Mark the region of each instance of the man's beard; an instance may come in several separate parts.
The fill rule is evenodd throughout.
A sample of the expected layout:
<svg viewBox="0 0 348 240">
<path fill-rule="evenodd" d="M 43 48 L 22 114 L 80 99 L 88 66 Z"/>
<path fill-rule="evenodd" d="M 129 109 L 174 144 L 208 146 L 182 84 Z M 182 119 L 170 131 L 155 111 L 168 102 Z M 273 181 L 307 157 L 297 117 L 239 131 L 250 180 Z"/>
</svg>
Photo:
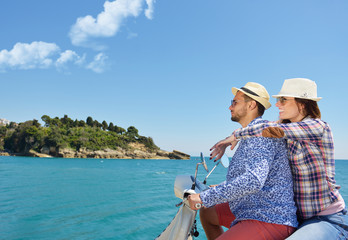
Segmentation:
<svg viewBox="0 0 348 240">
<path fill-rule="evenodd" d="M 240 118 L 239 116 L 233 116 L 232 115 L 231 120 L 235 122 L 239 122 Z"/>
<path fill-rule="evenodd" d="M 244 109 L 240 109 L 240 111 L 238 113 L 234 114 L 232 114 L 231 119 L 231 120 L 235 122 L 239 122 L 240 121 L 242 117 L 246 116 L 247 112 L 246 108 L 242 108 Z"/>
</svg>

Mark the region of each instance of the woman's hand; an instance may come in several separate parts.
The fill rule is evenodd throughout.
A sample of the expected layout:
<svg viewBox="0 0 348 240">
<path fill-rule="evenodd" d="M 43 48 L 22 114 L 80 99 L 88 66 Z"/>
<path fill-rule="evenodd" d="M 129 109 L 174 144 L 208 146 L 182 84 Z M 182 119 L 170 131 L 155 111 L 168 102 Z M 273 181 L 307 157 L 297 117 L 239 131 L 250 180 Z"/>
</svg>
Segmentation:
<svg viewBox="0 0 348 240">
<path fill-rule="evenodd" d="M 231 151 L 236 146 L 237 142 L 237 140 L 234 135 L 232 135 L 220 141 L 213 146 L 210 150 L 211 151 L 210 158 L 211 159 L 215 158 L 214 162 L 220 159 L 224 154 L 227 147 L 231 145 Z"/>
</svg>

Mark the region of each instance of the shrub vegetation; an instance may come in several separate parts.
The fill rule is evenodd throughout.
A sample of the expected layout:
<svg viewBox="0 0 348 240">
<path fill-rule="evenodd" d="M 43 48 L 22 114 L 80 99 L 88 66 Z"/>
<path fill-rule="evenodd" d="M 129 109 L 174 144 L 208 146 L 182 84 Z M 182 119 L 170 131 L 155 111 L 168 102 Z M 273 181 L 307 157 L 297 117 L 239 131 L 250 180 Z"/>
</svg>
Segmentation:
<svg viewBox="0 0 348 240">
<path fill-rule="evenodd" d="M 128 127 L 127 131 L 111 122 L 108 124 L 105 120 L 101 123 L 89 116 L 86 121 L 80 120 L 73 120 L 66 115 L 62 118 L 57 117 L 52 118 L 44 114 L 41 118 L 44 123 L 43 127 L 36 119 L 17 124 L 12 121 L 9 125 L 0 127 L 0 151 L 7 151 L 11 153 L 20 153 L 25 154 L 32 150 L 39 152 L 44 148 L 53 149 L 58 152 L 60 148 L 70 148 L 77 151 L 82 148 L 90 150 L 113 149 L 121 148 L 128 149 L 131 142 L 143 143 L 149 151 L 154 151 L 159 149 L 154 143 L 153 139 L 149 137 L 140 136 L 137 129 L 133 126 Z"/>
</svg>

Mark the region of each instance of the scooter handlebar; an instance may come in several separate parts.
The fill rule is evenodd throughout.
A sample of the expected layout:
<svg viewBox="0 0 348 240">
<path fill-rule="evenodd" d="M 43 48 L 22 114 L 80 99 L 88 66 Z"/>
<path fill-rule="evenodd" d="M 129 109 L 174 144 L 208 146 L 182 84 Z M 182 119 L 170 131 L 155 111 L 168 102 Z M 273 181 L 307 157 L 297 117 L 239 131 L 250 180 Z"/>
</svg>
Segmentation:
<svg viewBox="0 0 348 240">
<path fill-rule="evenodd" d="M 198 210 L 199 209 L 202 207 L 202 204 L 200 203 L 196 203 L 195 206 Z"/>
</svg>

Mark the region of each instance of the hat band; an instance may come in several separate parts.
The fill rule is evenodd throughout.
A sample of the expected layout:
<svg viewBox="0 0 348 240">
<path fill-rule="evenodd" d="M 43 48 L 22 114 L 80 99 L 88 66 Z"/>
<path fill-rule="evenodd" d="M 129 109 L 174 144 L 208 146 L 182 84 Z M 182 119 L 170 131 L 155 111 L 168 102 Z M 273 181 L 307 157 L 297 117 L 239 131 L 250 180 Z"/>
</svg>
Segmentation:
<svg viewBox="0 0 348 240">
<path fill-rule="evenodd" d="M 252 91 L 244 87 L 243 87 L 240 89 L 246 92 L 255 96 L 260 97 L 259 95 Z"/>
</svg>

